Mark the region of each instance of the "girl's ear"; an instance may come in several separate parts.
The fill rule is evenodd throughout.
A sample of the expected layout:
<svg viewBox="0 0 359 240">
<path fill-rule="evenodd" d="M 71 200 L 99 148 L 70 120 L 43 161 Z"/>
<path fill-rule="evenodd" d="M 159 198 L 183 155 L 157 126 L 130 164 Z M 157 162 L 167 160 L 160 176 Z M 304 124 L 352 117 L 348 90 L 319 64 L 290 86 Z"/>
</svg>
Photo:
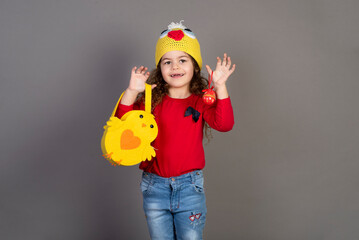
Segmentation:
<svg viewBox="0 0 359 240">
<path fill-rule="evenodd" d="M 197 75 L 200 71 L 200 69 L 198 65 L 199 64 L 194 64 L 194 70 Z"/>
<path fill-rule="evenodd" d="M 194 73 L 198 74 L 200 71 L 200 69 L 195 59 L 191 56 L 190 56 L 194 70 Z"/>
</svg>

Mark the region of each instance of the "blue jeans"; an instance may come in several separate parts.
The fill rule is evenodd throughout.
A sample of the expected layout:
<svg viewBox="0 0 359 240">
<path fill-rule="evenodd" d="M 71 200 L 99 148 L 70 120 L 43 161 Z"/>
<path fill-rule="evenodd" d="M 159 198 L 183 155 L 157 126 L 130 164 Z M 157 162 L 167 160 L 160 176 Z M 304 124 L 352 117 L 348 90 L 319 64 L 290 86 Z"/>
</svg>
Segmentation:
<svg viewBox="0 0 359 240">
<path fill-rule="evenodd" d="M 205 223 L 207 210 L 206 207 L 206 202 L 203 185 L 203 172 L 198 170 L 176 177 L 168 178 L 164 178 L 157 175 L 145 172 L 142 174 L 141 189 L 143 196 L 143 206 L 150 234 L 152 240 L 192 240 L 202 239 L 203 231 Z"/>
</svg>

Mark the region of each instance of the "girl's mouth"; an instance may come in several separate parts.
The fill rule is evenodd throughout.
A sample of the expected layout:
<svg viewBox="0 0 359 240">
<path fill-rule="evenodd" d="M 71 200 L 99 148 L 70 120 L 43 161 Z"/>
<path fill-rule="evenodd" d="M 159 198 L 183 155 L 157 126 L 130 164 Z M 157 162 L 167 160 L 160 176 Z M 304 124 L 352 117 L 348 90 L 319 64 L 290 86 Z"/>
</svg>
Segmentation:
<svg viewBox="0 0 359 240">
<path fill-rule="evenodd" d="M 173 78 L 178 78 L 183 76 L 185 74 L 171 74 L 170 76 Z"/>
</svg>

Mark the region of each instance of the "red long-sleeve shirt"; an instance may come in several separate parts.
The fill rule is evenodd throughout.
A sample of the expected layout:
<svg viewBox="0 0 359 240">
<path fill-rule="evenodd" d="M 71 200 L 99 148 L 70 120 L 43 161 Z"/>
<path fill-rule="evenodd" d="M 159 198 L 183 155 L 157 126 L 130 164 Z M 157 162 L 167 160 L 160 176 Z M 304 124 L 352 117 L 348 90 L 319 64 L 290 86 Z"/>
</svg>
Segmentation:
<svg viewBox="0 0 359 240">
<path fill-rule="evenodd" d="M 158 135 L 152 145 L 155 149 L 157 155 L 150 161 L 145 161 L 140 164 L 139 168 L 147 172 L 151 172 L 163 177 L 172 177 L 181 175 L 196 170 L 203 169 L 205 165 L 205 156 L 202 142 L 204 121 L 208 123 L 210 127 L 222 132 L 230 131 L 234 124 L 233 111 L 230 98 L 216 100 L 215 104 L 209 106 L 204 103 L 201 95 L 192 95 L 184 99 L 178 99 L 172 98 L 167 95 L 163 98 L 162 102 L 154 109 L 153 113 L 158 126 Z M 119 118 L 128 111 L 133 110 L 144 109 L 144 104 L 135 104 L 128 106 L 119 103 L 115 116 Z M 197 122 L 193 120 L 192 115 L 185 117 L 185 111 L 189 106 L 201 113 Z"/>
</svg>

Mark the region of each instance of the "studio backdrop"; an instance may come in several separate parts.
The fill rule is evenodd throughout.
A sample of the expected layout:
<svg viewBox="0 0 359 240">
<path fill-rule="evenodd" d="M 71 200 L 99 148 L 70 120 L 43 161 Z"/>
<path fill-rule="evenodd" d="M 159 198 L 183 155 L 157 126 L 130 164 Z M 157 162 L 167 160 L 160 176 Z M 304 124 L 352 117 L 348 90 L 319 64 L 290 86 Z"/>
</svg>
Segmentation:
<svg viewBox="0 0 359 240">
<path fill-rule="evenodd" d="M 226 134 L 213 131 L 213 139 L 205 144 L 206 164 L 204 171 L 208 213 L 204 236 L 208 240 L 226 239 L 261 240 L 352 240 L 359 239 L 359 147 L 358 109 L 359 95 L 359 2 L 352 0 L 315 0 L 311 1 L 279 0 L 199 1 L 61 0 L 1 0 L 0 5 L 0 158 L 0 239 L 8 240 L 59 239 L 78 240 L 149 239 L 139 187 L 141 172 L 137 167 L 113 167 L 102 155 L 100 142 L 105 125 L 121 93 L 127 88 L 132 67 L 144 65 L 151 69 L 155 67 L 155 45 L 159 35 L 170 23 L 182 20 L 196 35 L 201 45 L 203 63 L 215 67 L 216 57 L 228 53 L 237 67 L 227 84 L 235 115 L 234 129 Z"/>
</svg>

